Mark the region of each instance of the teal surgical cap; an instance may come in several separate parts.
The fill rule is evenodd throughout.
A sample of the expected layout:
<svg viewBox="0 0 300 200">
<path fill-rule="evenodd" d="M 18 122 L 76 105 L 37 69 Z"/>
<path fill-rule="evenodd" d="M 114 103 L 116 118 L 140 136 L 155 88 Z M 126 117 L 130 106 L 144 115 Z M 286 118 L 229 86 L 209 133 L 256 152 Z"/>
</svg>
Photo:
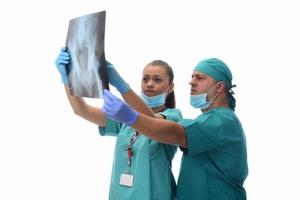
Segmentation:
<svg viewBox="0 0 300 200">
<path fill-rule="evenodd" d="M 231 89 L 233 87 L 232 82 L 232 75 L 230 70 L 226 64 L 222 61 L 220 59 L 214 58 L 210 58 L 202 60 L 195 66 L 194 71 L 197 71 L 205 74 L 213 78 L 214 80 L 219 81 L 224 81 L 225 84 L 228 90 L 228 101 L 230 108 L 234 110 L 235 108 L 235 98 L 232 96 L 233 92 Z"/>
<path fill-rule="evenodd" d="M 216 58 L 209 58 L 201 61 L 197 64 L 194 70 L 205 74 L 211 77 L 217 81 L 224 81 L 229 90 L 232 86 L 231 82 L 232 80 L 232 75 L 230 70 L 226 64 L 222 61 Z"/>
</svg>

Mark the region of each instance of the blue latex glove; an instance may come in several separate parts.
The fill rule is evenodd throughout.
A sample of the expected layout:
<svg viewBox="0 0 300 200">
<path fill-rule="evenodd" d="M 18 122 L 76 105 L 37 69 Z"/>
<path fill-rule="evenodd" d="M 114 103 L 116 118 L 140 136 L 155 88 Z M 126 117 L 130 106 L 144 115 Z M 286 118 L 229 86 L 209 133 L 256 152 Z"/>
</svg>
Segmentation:
<svg viewBox="0 0 300 200">
<path fill-rule="evenodd" d="M 58 56 L 55 62 L 55 64 L 61 76 L 62 83 L 66 85 L 67 83 L 68 85 L 68 77 L 66 67 L 67 63 L 68 65 L 70 61 L 70 56 L 68 52 L 67 52 L 65 47 L 61 48 L 61 51 Z"/>
<path fill-rule="evenodd" d="M 105 114 L 112 119 L 119 121 L 128 125 L 131 126 L 135 123 L 138 117 L 139 113 L 137 112 L 120 99 L 113 95 L 112 93 L 105 89 L 103 95 L 104 102 L 103 105 L 102 109 Z"/>
<path fill-rule="evenodd" d="M 121 94 L 126 93 L 128 92 L 130 88 L 128 84 L 119 74 L 111 63 L 107 62 L 106 63 L 107 71 L 108 75 L 109 83 L 115 87 Z"/>
</svg>

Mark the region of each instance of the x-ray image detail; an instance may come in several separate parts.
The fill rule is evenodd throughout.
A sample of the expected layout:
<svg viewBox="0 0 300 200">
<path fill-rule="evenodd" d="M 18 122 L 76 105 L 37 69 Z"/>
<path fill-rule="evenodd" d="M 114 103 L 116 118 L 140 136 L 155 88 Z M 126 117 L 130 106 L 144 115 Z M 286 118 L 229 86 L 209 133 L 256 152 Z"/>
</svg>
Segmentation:
<svg viewBox="0 0 300 200">
<path fill-rule="evenodd" d="M 104 51 L 105 31 L 105 22 L 106 12 L 104 11 L 75 18 L 70 20 L 66 42 L 67 50 L 71 58 L 71 62 L 67 67 L 68 73 L 69 85 L 72 95 L 77 96 L 95 98 L 102 98 L 103 89 L 109 89 L 105 63 L 106 63 Z"/>
</svg>

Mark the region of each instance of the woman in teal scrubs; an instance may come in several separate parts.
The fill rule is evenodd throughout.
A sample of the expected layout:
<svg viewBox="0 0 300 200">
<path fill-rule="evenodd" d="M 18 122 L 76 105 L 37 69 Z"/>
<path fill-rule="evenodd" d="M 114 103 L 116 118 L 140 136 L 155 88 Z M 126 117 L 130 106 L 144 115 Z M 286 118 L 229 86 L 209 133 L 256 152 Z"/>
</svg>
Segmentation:
<svg viewBox="0 0 300 200">
<path fill-rule="evenodd" d="M 86 104 L 83 98 L 79 97 L 71 96 L 64 64 L 68 64 L 70 58 L 68 53 L 63 48 L 56 61 L 56 65 L 61 75 L 69 101 L 76 114 L 98 125 L 100 134 L 104 136 L 117 136 L 112 174 L 111 178 L 109 200 L 171 200 L 175 199 L 176 191 L 175 193 L 176 185 L 171 169 L 173 157 L 177 150 L 177 146 L 161 143 L 151 139 L 127 125 L 107 118 L 101 109 L 90 106 Z M 154 118 L 166 119 L 176 122 L 182 119 L 181 112 L 175 108 L 175 102 L 173 77 L 174 77 L 172 69 L 166 62 L 159 60 L 155 60 L 148 64 L 143 71 L 143 78 L 141 82 L 142 92 L 140 98 L 131 90 L 129 86 L 120 76 L 110 63 L 107 65 L 109 81 L 122 95 L 129 105 L 143 113 Z M 144 106 L 145 101 L 148 106 Z"/>
<path fill-rule="evenodd" d="M 185 119 L 177 123 L 164 120 L 154 119 L 138 113 L 108 91 L 104 91 L 104 98 L 103 111 L 110 117 L 123 122 L 142 132 L 149 137 L 157 141 L 167 144 L 176 144 L 180 146 L 183 153 L 180 172 L 178 180 L 177 195 L 177 200 L 242 200 L 246 199 L 246 192 L 243 185 L 248 173 L 247 158 L 246 141 L 240 121 L 234 112 L 235 108 L 235 101 L 232 90 L 232 75 L 227 65 L 221 60 L 214 58 L 209 58 L 201 61 L 194 69 L 190 83 L 191 87 L 190 96 L 190 104 L 194 107 L 202 110 L 203 114 L 201 114 L 194 119 Z M 125 114 L 132 119 L 127 121 Z"/>
</svg>

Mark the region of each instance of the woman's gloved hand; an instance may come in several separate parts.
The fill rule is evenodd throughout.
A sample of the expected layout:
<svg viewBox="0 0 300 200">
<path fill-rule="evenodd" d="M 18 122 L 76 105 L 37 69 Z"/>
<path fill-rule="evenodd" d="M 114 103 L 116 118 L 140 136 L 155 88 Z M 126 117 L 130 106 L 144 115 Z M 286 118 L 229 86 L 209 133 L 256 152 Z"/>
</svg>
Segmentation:
<svg viewBox="0 0 300 200">
<path fill-rule="evenodd" d="M 107 71 L 108 75 L 109 83 L 115 87 L 121 94 L 126 93 L 128 92 L 130 88 L 128 83 L 122 78 L 111 63 L 107 62 L 106 63 Z"/>
<path fill-rule="evenodd" d="M 105 89 L 103 95 L 104 101 L 102 109 L 105 114 L 112 119 L 119 121 L 126 124 L 130 126 L 134 124 L 136 121 L 138 117 L 138 115 L 140 114 L 130 107 L 120 99 L 113 95 L 112 93 Z"/>
<path fill-rule="evenodd" d="M 67 63 L 68 65 L 70 61 L 70 56 L 68 52 L 67 52 L 65 47 L 61 48 L 61 51 L 58 56 L 55 62 L 55 64 L 61 76 L 62 83 L 66 85 L 67 83 L 68 85 L 68 77 L 66 67 Z"/>
</svg>

